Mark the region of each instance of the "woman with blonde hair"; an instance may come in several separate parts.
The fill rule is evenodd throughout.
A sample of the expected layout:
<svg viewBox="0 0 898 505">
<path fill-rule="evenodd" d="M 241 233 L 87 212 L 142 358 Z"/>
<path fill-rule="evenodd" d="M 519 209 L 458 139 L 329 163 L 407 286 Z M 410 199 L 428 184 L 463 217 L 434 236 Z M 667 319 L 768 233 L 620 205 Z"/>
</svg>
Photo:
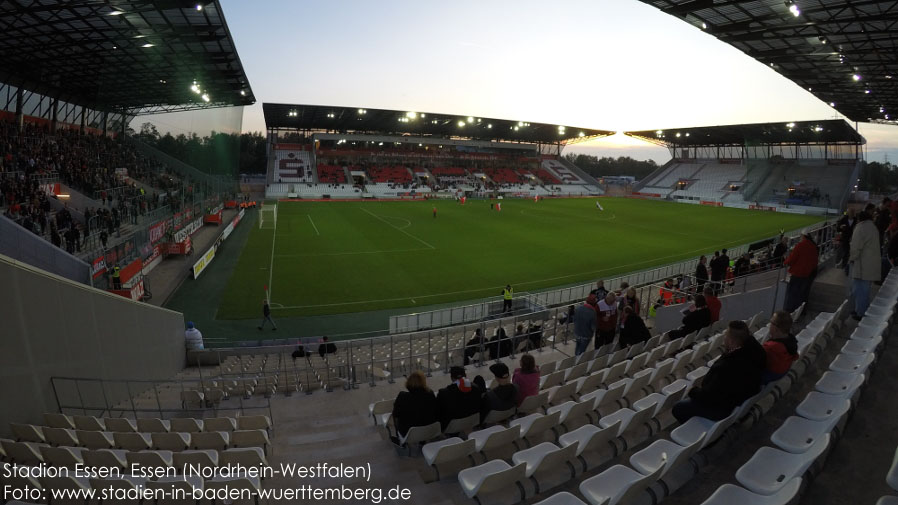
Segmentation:
<svg viewBox="0 0 898 505">
<path fill-rule="evenodd" d="M 398 435 L 405 436 L 411 427 L 428 425 L 437 421 L 436 398 L 432 390 L 428 388 L 425 374 L 421 371 L 417 370 L 410 373 L 406 380 L 406 391 L 400 392 L 394 402 L 392 417 Z"/>
</svg>

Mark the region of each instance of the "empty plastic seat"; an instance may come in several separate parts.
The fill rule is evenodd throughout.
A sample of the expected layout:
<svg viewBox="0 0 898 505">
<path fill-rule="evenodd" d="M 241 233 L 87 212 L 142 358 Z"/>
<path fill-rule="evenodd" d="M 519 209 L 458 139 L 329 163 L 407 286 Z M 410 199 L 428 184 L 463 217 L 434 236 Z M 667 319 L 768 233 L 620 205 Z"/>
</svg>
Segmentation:
<svg viewBox="0 0 898 505">
<path fill-rule="evenodd" d="M 859 374 L 840 372 L 826 371 L 815 385 L 815 389 L 823 393 L 840 396 L 851 397 L 863 383 L 865 378 L 864 374 Z"/>
<path fill-rule="evenodd" d="M 684 446 L 689 446 L 697 440 L 704 438 L 701 448 L 703 448 L 716 440 L 736 419 L 738 412 L 738 407 L 730 415 L 722 420 L 716 421 L 700 417 L 692 417 L 685 423 L 672 430 L 670 434 L 671 439 L 678 444 Z"/>
<path fill-rule="evenodd" d="M 850 401 L 843 397 L 811 391 L 801 403 L 796 408 L 796 413 L 801 416 L 808 419 L 820 421 L 828 419 L 834 415 L 838 415 L 847 400 L 850 406 Z"/>
<path fill-rule="evenodd" d="M 187 433 L 170 432 L 172 433 L 151 433 L 151 439 L 153 448 L 159 450 L 167 450 L 175 452 L 186 450 L 190 447 L 191 435 Z"/>
<path fill-rule="evenodd" d="M 850 339 L 842 346 L 840 353 L 842 355 L 860 355 L 874 352 L 882 343 L 882 336 L 877 335 L 871 339 Z"/>
<path fill-rule="evenodd" d="M 411 427 L 405 435 L 400 435 L 400 444 L 407 447 L 410 455 L 413 446 L 419 443 L 433 440 L 441 435 L 441 426 L 439 422 L 435 422 L 429 425 Z"/>
<path fill-rule="evenodd" d="M 576 380 L 562 385 L 553 387 L 549 391 L 549 403 L 559 404 L 572 398 L 576 394 L 577 386 Z"/>
<path fill-rule="evenodd" d="M 52 466 L 66 468 L 74 470 L 78 464 L 83 464 L 83 459 L 81 456 L 81 450 L 77 448 L 63 447 L 52 447 L 43 445 L 39 447 L 40 452 L 44 462 Z"/>
<path fill-rule="evenodd" d="M 874 352 L 861 355 L 845 355 L 839 354 L 830 364 L 829 369 L 836 372 L 857 373 L 866 373 L 867 369 L 874 362 L 875 356 Z"/>
<path fill-rule="evenodd" d="M 170 431 L 170 424 L 168 421 L 157 418 L 139 418 L 137 421 L 137 431 L 144 433 L 165 433 Z"/>
<path fill-rule="evenodd" d="M 777 493 L 770 495 L 760 495 L 747 490 L 741 487 L 731 484 L 725 484 L 720 487 L 708 498 L 700 505 L 788 505 L 797 494 L 801 486 L 802 478 L 795 478 L 790 481 Z"/>
<path fill-rule="evenodd" d="M 129 433 L 133 433 L 138 431 L 135 424 L 132 420 L 125 418 L 104 418 L 103 423 L 107 431 L 114 432 Z"/>
<path fill-rule="evenodd" d="M 114 432 L 112 434 L 116 448 L 132 451 L 139 451 L 152 449 L 152 442 L 150 434 L 134 433 L 128 433 Z"/>
<path fill-rule="evenodd" d="M 186 450 L 188 451 L 177 452 L 173 453 L 173 463 L 175 467 L 180 469 L 187 465 L 194 466 L 197 468 L 215 468 L 218 466 L 219 458 L 218 452 L 214 450 Z"/>
<path fill-rule="evenodd" d="M 237 425 L 238 429 L 243 430 L 262 429 L 269 431 L 271 427 L 271 420 L 267 417 L 269 416 L 260 415 L 256 416 L 245 416 L 237 417 Z"/>
<path fill-rule="evenodd" d="M 80 430 L 91 431 L 107 431 L 101 420 L 92 416 L 74 415 L 73 420 L 76 428 Z"/>
<path fill-rule="evenodd" d="M 76 430 L 75 433 L 80 446 L 91 449 L 111 449 L 115 447 L 115 442 L 111 433 L 102 431 L 92 431 Z"/>
<path fill-rule="evenodd" d="M 499 491 L 513 484 L 519 489 L 521 501 L 525 498 L 525 491 L 520 482 L 526 478 L 526 464 L 522 463 L 512 466 L 502 460 L 496 459 L 472 468 L 462 470 L 457 476 L 462 489 L 468 498 L 474 498 L 481 494 L 485 494 Z"/>
<path fill-rule="evenodd" d="M 510 409 L 500 411 L 496 410 L 491 410 L 486 416 L 482 424 L 487 425 L 501 422 L 514 416 L 515 412 L 515 408 L 513 407 Z"/>
<path fill-rule="evenodd" d="M 253 467 L 258 468 L 268 466 L 268 462 L 261 448 L 254 447 L 248 448 L 234 448 L 225 450 L 220 452 L 220 465 L 224 466 L 228 465 L 238 467 Z"/>
<path fill-rule="evenodd" d="M 203 408 L 205 405 L 205 396 L 203 392 L 195 390 L 188 390 L 180 392 L 180 399 L 182 404 L 182 408 L 185 409 L 192 407 L 199 408 Z"/>
<path fill-rule="evenodd" d="M 549 442 L 545 442 L 535 446 L 515 453 L 512 457 L 513 464 L 526 463 L 525 475 L 535 483 L 537 493 L 541 492 L 541 475 L 567 468 L 569 476 L 562 477 L 562 481 L 574 478 L 576 474 L 576 470 L 572 463 L 575 457 L 576 447 L 572 445 L 561 447 Z"/>
<path fill-rule="evenodd" d="M 591 398 L 580 402 L 569 401 L 557 406 L 551 407 L 547 410 L 547 414 L 552 414 L 556 412 L 560 413 L 560 417 L 559 422 L 566 430 L 570 430 L 572 425 L 579 420 L 587 419 L 592 423 L 592 415 L 594 402 Z"/>
<path fill-rule="evenodd" d="M 23 442 L 44 443 L 47 441 L 40 427 L 29 424 L 10 423 L 9 425 L 13 434 L 17 441 Z"/>
<path fill-rule="evenodd" d="M 616 455 L 618 447 L 611 441 L 616 437 L 620 427 L 620 421 L 605 428 L 600 428 L 594 425 L 588 424 L 559 437 L 559 445 L 566 447 L 572 445 L 577 447 L 575 455 L 582 463 L 584 471 L 604 463 Z"/>
<path fill-rule="evenodd" d="M 516 425 L 508 428 L 498 425 L 470 433 L 468 438 L 475 440 L 475 450 L 482 453 L 512 444 L 518 449 L 517 441 L 520 437 L 521 427 Z"/>
<path fill-rule="evenodd" d="M 768 447 L 762 447 L 741 467 L 736 471 L 736 479 L 747 489 L 758 494 L 771 495 L 779 491 L 794 478 L 802 476 L 805 472 L 826 449 L 829 442 L 828 434 L 817 440 L 811 448 L 802 454 L 795 454 Z"/>
<path fill-rule="evenodd" d="M 514 419 L 509 423 L 509 427 L 520 426 L 520 437 L 526 441 L 530 446 L 535 438 L 543 434 L 551 429 L 557 438 L 557 431 L 554 429 L 560 425 L 561 411 L 556 411 L 547 415 L 536 413 L 520 418 Z"/>
<path fill-rule="evenodd" d="M 171 451 L 159 450 L 152 451 L 126 452 L 126 460 L 131 468 L 138 467 L 146 467 L 151 469 L 171 467 L 173 464 L 173 454 Z"/>
<path fill-rule="evenodd" d="M 448 423 L 446 429 L 442 432 L 449 434 L 457 434 L 466 433 L 472 430 L 480 424 L 480 413 L 476 413 L 469 416 L 462 418 L 453 419 Z"/>
<path fill-rule="evenodd" d="M 575 496 L 567 492 L 559 492 L 533 505 L 585 505 L 587 504 Z"/>
<path fill-rule="evenodd" d="M 229 446 L 229 433 L 225 432 L 200 432 L 200 433 L 191 433 L 191 447 L 196 450 L 214 450 L 223 451 Z"/>
<path fill-rule="evenodd" d="M 600 419 L 599 423 L 602 428 L 605 428 L 620 421 L 620 427 L 617 436 L 622 436 L 627 432 L 635 431 L 645 426 L 651 435 L 651 429 L 648 424 L 653 415 L 656 405 L 652 403 L 648 405 L 644 405 L 642 409 L 637 411 L 627 408 L 621 409 L 611 414 Z"/>
<path fill-rule="evenodd" d="M 392 413 L 394 403 L 394 399 L 385 399 L 369 404 L 369 413 L 372 417 L 375 426 L 379 425 L 381 426 L 385 426 Z"/>
<path fill-rule="evenodd" d="M 174 418 L 169 421 L 170 425 L 170 430 L 173 432 L 178 432 L 197 433 L 203 431 L 203 426 L 202 421 L 194 418 Z"/>
<path fill-rule="evenodd" d="M 6 460 L 14 463 L 34 466 L 43 462 L 43 457 L 40 452 L 39 446 L 28 442 L 17 442 L 5 439 L 0 441 L 0 446 L 6 455 Z"/>
<path fill-rule="evenodd" d="M 527 414 L 543 410 L 548 404 L 549 391 L 543 391 L 536 395 L 525 397 L 521 404 L 517 409 L 518 414 Z"/>
<path fill-rule="evenodd" d="M 127 468 L 126 451 L 107 449 L 101 449 L 97 450 L 86 450 L 81 453 L 84 460 L 85 465 L 94 467 L 107 468 L 119 468 L 123 473 Z"/>
<path fill-rule="evenodd" d="M 652 474 L 644 475 L 624 465 L 615 465 L 595 476 L 585 480 L 579 486 L 580 491 L 591 505 L 616 505 L 620 503 L 627 504 L 632 502 L 634 498 L 642 493 L 659 478 L 665 467 L 661 464 Z"/>
<path fill-rule="evenodd" d="M 265 430 L 258 429 L 256 430 L 238 430 L 231 433 L 229 445 L 234 448 L 258 448 L 262 449 L 264 454 L 268 454 L 270 443 L 268 434 Z"/>
<path fill-rule="evenodd" d="M 662 479 L 671 469 L 687 462 L 701 447 L 704 435 L 692 444 L 685 447 L 665 439 L 657 440 L 645 448 L 633 454 L 629 460 L 632 467 L 644 475 L 649 475 L 656 471 L 659 466 L 665 467 L 658 479 Z"/>
<path fill-rule="evenodd" d="M 43 416 L 45 425 L 49 427 L 68 429 L 75 429 L 75 425 L 71 416 L 58 413 L 44 413 Z"/>
<path fill-rule="evenodd" d="M 203 420 L 203 425 L 204 431 L 215 431 L 232 432 L 237 429 L 236 419 L 228 417 L 223 417 L 219 418 L 207 418 Z"/>
<path fill-rule="evenodd" d="M 790 416 L 783 423 L 771 436 L 771 441 L 778 447 L 788 452 L 799 454 L 810 450 L 819 439 L 831 432 L 834 426 L 838 423 L 842 416 L 848 412 L 849 406 L 843 404 L 842 408 L 827 420 L 816 421 L 796 416 Z"/>
<path fill-rule="evenodd" d="M 475 451 L 475 441 L 471 439 L 467 440 L 463 440 L 457 437 L 453 437 L 448 439 L 427 443 L 422 449 L 422 454 L 427 464 L 434 468 L 438 480 L 440 478 L 439 467 L 442 464 L 450 463 L 467 458 L 473 463 L 473 459 L 472 455 Z"/>
<path fill-rule="evenodd" d="M 44 427 L 42 431 L 47 443 L 56 446 L 64 446 L 75 447 L 80 445 L 75 430 L 71 429 L 61 428 Z"/>
</svg>

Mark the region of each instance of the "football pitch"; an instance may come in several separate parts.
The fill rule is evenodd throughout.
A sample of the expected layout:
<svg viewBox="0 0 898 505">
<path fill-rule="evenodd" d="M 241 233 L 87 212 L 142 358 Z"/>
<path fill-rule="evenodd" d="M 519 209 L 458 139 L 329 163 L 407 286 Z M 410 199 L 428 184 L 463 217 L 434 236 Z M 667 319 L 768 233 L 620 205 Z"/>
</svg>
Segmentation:
<svg viewBox="0 0 898 505">
<path fill-rule="evenodd" d="M 596 207 L 597 198 L 541 200 L 517 199 L 501 201 L 501 211 L 493 210 L 489 200 L 469 200 L 463 205 L 455 201 L 376 202 L 341 201 L 323 202 L 278 202 L 276 226 L 259 228 L 258 221 L 248 223 L 254 227 L 230 279 L 217 313 L 217 319 L 257 318 L 267 285 L 274 315 L 281 317 L 347 313 L 406 307 L 413 313 L 417 307 L 496 296 L 506 284 L 511 284 L 517 293 L 588 281 L 665 264 L 776 235 L 780 229 L 792 230 L 820 221 L 821 217 L 620 198 L 600 198 L 604 211 Z"/>
</svg>

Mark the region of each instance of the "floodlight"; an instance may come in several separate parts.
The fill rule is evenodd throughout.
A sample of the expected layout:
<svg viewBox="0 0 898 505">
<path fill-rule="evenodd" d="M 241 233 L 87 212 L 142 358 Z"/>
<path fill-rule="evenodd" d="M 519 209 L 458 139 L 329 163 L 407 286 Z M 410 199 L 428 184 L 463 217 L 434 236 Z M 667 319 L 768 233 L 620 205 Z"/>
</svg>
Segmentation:
<svg viewBox="0 0 898 505">
<path fill-rule="evenodd" d="M 514 131 L 518 131 L 519 129 L 518 125 L 517 127 L 516 125 L 514 128 Z"/>
<path fill-rule="evenodd" d="M 786 127 L 789 128 L 795 128 L 795 123 L 786 123 Z"/>
<path fill-rule="evenodd" d="M 492 124 L 488 124 L 487 127 L 489 129 L 491 129 L 492 128 Z"/>
<path fill-rule="evenodd" d="M 702 29 L 707 29 L 707 24 L 704 22 L 702 22 Z"/>
<path fill-rule="evenodd" d="M 691 134 L 687 132 L 685 135 L 687 137 L 691 136 L 689 135 Z"/>
<path fill-rule="evenodd" d="M 458 124 L 458 127 L 463 127 L 465 126 L 465 122 L 460 120 L 459 120 L 457 124 Z"/>
<path fill-rule="evenodd" d="M 421 114 L 420 115 L 421 118 L 423 118 L 427 116 L 423 113 Z"/>
<path fill-rule="evenodd" d="M 663 131 L 661 130 L 657 130 L 656 133 L 657 136 L 661 136 L 663 133 Z"/>
<path fill-rule="evenodd" d="M 823 129 L 822 127 L 818 125 L 819 126 L 815 126 L 814 130 L 815 132 L 819 132 L 823 131 Z"/>
<path fill-rule="evenodd" d="M 191 85 L 190 89 L 195 93 L 198 94 L 201 92 L 200 89 L 196 83 L 195 82 Z"/>
<path fill-rule="evenodd" d="M 413 119 L 417 117 L 417 113 L 415 112 L 411 112 L 411 111 L 406 113 L 406 117 Z"/>
<path fill-rule="evenodd" d="M 155 45 L 151 43 L 147 43 L 140 46 L 143 48 L 149 48 L 154 46 Z"/>
<path fill-rule="evenodd" d="M 126 12 L 116 9 L 109 13 L 110 16 L 116 16 L 124 14 Z"/>
<path fill-rule="evenodd" d="M 885 75 L 885 78 L 888 79 L 892 79 L 892 75 Z"/>
<path fill-rule="evenodd" d="M 367 110 L 359 108 L 357 112 L 359 115 L 363 115 L 366 114 L 366 111 Z"/>
<path fill-rule="evenodd" d="M 585 136 L 584 132 L 579 132 L 579 136 L 578 134 L 579 137 L 583 137 Z"/>
<path fill-rule="evenodd" d="M 524 126 L 524 123 L 520 121 L 519 120 L 518 125 L 519 127 Z"/>
<path fill-rule="evenodd" d="M 865 94 L 870 94 L 870 90 L 868 89 L 866 89 L 865 92 Z"/>
<path fill-rule="evenodd" d="M 201 11 L 203 10 L 203 6 L 200 4 L 196 4 L 196 7 L 195 7 L 197 11 Z"/>
<path fill-rule="evenodd" d="M 204 93 L 201 96 L 201 97 L 204 101 L 208 103 L 210 100 L 210 98 L 208 94 Z"/>
<path fill-rule="evenodd" d="M 853 80 L 855 81 L 859 81 L 861 80 L 861 76 L 857 74 L 853 74 L 852 77 Z"/>
<path fill-rule="evenodd" d="M 678 138 L 682 136 L 681 135 L 678 131 L 678 133 L 676 133 L 676 137 Z"/>
<path fill-rule="evenodd" d="M 800 15 L 800 11 L 797 5 L 793 4 L 792 3 L 789 7 L 789 11 L 793 14 L 793 16 L 797 17 Z"/>
<path fill-rule="evenodd" d="M 835 102 L 831 102 L 828 104 L 832 107 L 835 107 Z"/>
<path fill-rule="evenodd" d="M 474 119 L 474 118 L 469 116 L 468 118 L 467 116 L 467 121 L 468 123 L 472 123 Z"/>
</svg>

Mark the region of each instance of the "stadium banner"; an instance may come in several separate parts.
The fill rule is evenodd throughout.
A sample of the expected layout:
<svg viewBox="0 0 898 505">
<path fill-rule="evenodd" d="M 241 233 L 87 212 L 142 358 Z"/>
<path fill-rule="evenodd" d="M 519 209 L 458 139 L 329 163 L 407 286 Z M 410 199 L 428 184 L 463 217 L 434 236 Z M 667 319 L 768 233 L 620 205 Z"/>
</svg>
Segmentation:
<svg viewBox="0 0 898 505">
<path fill-rule="evenodd" d="M 781 207 L 776 207 L 776 212 L 784 213 L 797 214 L 804 214 L 808 213 L 805 210 L 801 209 L 796 209 Z"/>
<path fill-rule="evenodd" d="M 776 211 L 776 207 L 772 206 L 768 206 L 756 204 L 753 204 L 748 206 L 749 209 L 755 210 Z"/>
<path fill-rule="evenodd" d="M 712 201 L 702 200 L 700 203 L 701 205 L 710 206 L 722 207 L 724 203 L 717 201 Z"/>
<path fill-rule="evenodd" d="M 106 272 L 106 264 L 104 255 L 94 259 L 91 265 L 91 274 L 93 279 L 96 279 Z"/>
<path fill-rule="evenodd" d="M 193 210 L 189 208 L 185 210 L 177 213 L 172 216 L 172 229 L 176 231 L 180 230 L 183 227 L 192 219 L 193 215 Z"/>
<path fill-rule="evenodd" d="M 162 249 L 162 244 L 158 244 L 153 246 L 152 250 L 148 256 L 143 260 L 143 267 L 146 269 L 152 269 L 153 262 L 161 257 L 163 248 Z"/>
<path fill-rule="evenodd" d="M 636 195 L 644 197 L 661 198 L 662 194 L 652 193 L 634 192 L 633 195 Z"/>
<path fill-rule="evenodd" d="M 125 284 L 133 278 L 140 273 L 143 267 L 143 263 L 142 259 L 138 258 L 120 270 L 120 280 L 121 284 Z"/>
<path fill-rule="evenodd" d="M 244 216 L 245 214 L 245 210 L 241 209 L 239 213 L 233 218 L 233 223 L 235 227 L 237 226 Z"/>
<path fill-rule="evenodd" d="M 197 219 L 189 223 L 176 233 L 174 234 L 173 238 L 175 242 L 183 242 L 187 238 L 199 230 L 203 225 L 203 218 L 197 218 Z"/>
<path fill-rule="evenodd" d="M 238 204 L 236 200 L 229 200 L 224 203 L 224 208 L 228 209 L 232 209 L 237 208 Z"/>
<path fill-rule="evenodd" d="M 222 235 L 222 240 L 226 240 L 234 229 L 234 222 L 232 221 L 233 222 L 229 222 L 225 229 L 223 230 Z"/>
<path fill-rule="evenodd" d="M 128 289 L 115 290 L 111 289 L 107 291 L 109 292 L 125 298 L 130 298 L 131 300 L 138 301 L 144 296 L 145 292 L 144 286 L 144 282 L 141 278 L 141 280 L 132 286 Z"/>
<path fill-rule="evenodd" d="M 149 240 L 150 244 L 155 244 L 164 238 L 169 224 L 168 220 L 163 220 L 154 225 L 150 227 L 148 231 L 149 235 Z"/>
<path fill-rule="evenodd" d="M 176 254 L 185 255 L 189 253 L 192 249 L 192 242 L 189 236 L 181 242 L 172 242 L 164 244 L 168 255 Z"/>
<path fill-rule="evenodd" d="M 194 279 L 196 279 L 208 265 L 214 257 L 216 248 L 214 245 L 204 256 L 193 265 L 193 269 Z"/>
<path fill-rule="evenodd" d="M 42 184 L 40 187 L 43 192 L 48 195 L 61 195 L 61 187 L 60 183 L 49 183 L 47 184 Z"/>
</svg>

